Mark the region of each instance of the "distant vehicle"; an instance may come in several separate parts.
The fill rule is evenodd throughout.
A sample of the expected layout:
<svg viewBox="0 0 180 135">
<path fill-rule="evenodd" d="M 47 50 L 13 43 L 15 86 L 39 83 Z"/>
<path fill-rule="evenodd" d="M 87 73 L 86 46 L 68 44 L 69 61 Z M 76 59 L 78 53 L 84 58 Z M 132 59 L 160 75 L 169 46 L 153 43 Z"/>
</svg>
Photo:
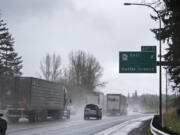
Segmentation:
<svg viewBox="0 0 180 135">
<path fill-rule="evenodd" d="M 91 118 L 89 117 L 94 117 L 98 119 L 102 119 L 102 109 L 99 105 L 93 104 L 87 104 L 84 109 L 84 118 L 85 120 Z"/>
<path fill-rule="evenodd" d="M 4 115 L 1 113 L 0 114 L 0 135 L 5 135 L 6 134 L 7 126 L 7 121 L 1 117 Z"/>
<path fill-rule="evenodd" d="M 100 105 L 100 96 L 98 95 L 89 95 L 87 96 L 86 97 L 86 104 L 96 104 Z"/>
<path fill-rule="evenodd" d="M 112 115 L 119 115 L 126 114 L 127 112 L 127 104 L 126 97 L 120 94 L 107 94 L 107 111 L 106 109 L 107 114 Z"/>
<path fill-rule="evenodd" d="M 133 112 L 138 112 L 138 109 L 134 107 L 133 110 Z"/>
<path fill-rule="evenodd" d="M 95 104 L 100 106 L 104 109 L 102 110 L 105 110 L 105 98 L 104 94 L 100 93 L 93 93 L 95 94 L 91 93 L 93 94 L 88 94 L 86 97 L 85 103 L 88 104 Z"/>
<path fill-rule="evenodd" d="M 65 117 L 70 118 L 70 112 L 67 108 L 67 100 L 68 100 L 67 96 L 67 92 L 66 88 L 62 85 L 57 83 L 44 80 L 30 77 L 15 77 L 13 78 L 6 78 L 0 79 L 0 92 L 2 96 L 0 98 L 1 99 L 0 104 L 1 102 L 0 109 L 7 110 L 7 116 L 9 121 L 17 122 L 19 118 L 23 117 L 29 119 L 30 122 L 40 121 L 41 120 L 45 120 L 47 116 L 48 116 L 52 117 L 56 119 L 63 118 Z"/>
</svg>

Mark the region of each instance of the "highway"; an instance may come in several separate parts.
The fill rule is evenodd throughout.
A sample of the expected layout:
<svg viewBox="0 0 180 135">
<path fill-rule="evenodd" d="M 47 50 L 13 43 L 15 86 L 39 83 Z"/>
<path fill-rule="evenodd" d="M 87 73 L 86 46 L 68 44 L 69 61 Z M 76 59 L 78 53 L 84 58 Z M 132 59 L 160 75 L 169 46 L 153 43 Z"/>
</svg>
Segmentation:
<svg viewBox="0 0 180 135">
<path fill-rule="evenodd" d="M 16 124 L 9 124 L 8 126 L 7 135 L 116 135 L 118 134 L 123 135 L 127 135 L 129 131 L 137 127 L 145 120 L 152 118 L 152 115 L 144 114 L 130 114 L 132 115 L 120 116 L 105 116 L 101 119 L 103 120 L 98 120 L 94 119 L 86 120 L 83 119 L 83 115 L 73 116 L 68 120 L 50 120 L 43 122 L 34 123 L 30 123 L 26 121 L 20 122 Z"/>
</svg>

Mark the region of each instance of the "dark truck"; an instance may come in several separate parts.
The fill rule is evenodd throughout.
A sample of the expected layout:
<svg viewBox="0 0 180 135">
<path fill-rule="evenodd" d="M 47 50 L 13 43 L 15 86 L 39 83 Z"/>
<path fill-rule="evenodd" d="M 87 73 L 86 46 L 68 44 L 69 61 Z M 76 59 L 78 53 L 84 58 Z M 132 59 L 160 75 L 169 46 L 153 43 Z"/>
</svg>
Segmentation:
<svg viewBox="0 0 180 135">
<path fill-rule="evenodd" d="M 67 110 L 67 101 L 68 101 L 66 88 L 62 85 L 57 83 L 44 80 L 30 77 L 15 77 L 13 78 L 0 78 L 0 104 L 1 110 L 6 110 L 8 119 L 10 121 L 16 122 L 19 118 L 23 117 L 28 118 L 30 122 L 33 122 L 41 120 L 45 120 L 48 116 L 52 117 L 56 119 L 62 118 L 65 116 L 70 119 L 70 111 Z"/>
</svg>

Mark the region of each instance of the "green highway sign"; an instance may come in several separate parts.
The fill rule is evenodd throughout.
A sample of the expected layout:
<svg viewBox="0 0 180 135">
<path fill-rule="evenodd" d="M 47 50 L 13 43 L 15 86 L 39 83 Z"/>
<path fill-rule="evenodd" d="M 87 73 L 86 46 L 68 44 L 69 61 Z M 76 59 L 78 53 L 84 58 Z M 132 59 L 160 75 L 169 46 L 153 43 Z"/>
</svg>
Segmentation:
<svg viewBox="0 0 180 135">
<path fill-rule="evenodd" d="M 141 51 L 144 52 L 156 52 L 156 46 L 141 46 Z"/>
<path fill-rule="evenodd" d="M 119 72 L 122 73 L 156 73 L 156 52 L 119 52 Z"/>
</svg>

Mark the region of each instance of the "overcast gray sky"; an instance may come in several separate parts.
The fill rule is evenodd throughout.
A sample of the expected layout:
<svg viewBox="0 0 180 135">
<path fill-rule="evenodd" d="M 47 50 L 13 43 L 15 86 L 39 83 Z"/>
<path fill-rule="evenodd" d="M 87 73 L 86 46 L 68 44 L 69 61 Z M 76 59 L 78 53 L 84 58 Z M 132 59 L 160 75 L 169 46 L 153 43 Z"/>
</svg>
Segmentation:
<svg viewBox="0 0 180 135">
<path fill-rule="evenodd" d="M 150 17 L 150 13 L 153 14 L 152 10 L 145 7 L 133 6 L 124 6 L 123 2 L 144 2 L 141 0 L 0 0 L 0 8 L 2 17 L 7 24 L 10 31 L 15 39 L 15 49 L 23 58 L 23 76 L 36 76 L 39 72 L 40 62 L 46 53 L 55 53 L 61 55 L 63 67 L 68 66 L 68 56 L 71 51 L 82 50 L 94 55 L 100 63 L 104 70 L 102 80 L 108 82 L 105 88 L 100 90 L 106 93 L 122 93 L 126 95 L 137 90 L 139 94 L 147 93 L 158 94 L 159 89 L 158 80 L 158 72 L 155 74 L 119 74 L 119 51 L 140 51 L 141 45 L 158 45 L 158 41 L 155 40 L 154 35 L 150 30 L 150 28 L 158 27 L 158 22 L 154 22 Z M 163 91 L 165 88 L 165 83 L 163 79 Z M 163 71 L 163 78 L 165 78 L 165 75 Z"/>
</svg>

